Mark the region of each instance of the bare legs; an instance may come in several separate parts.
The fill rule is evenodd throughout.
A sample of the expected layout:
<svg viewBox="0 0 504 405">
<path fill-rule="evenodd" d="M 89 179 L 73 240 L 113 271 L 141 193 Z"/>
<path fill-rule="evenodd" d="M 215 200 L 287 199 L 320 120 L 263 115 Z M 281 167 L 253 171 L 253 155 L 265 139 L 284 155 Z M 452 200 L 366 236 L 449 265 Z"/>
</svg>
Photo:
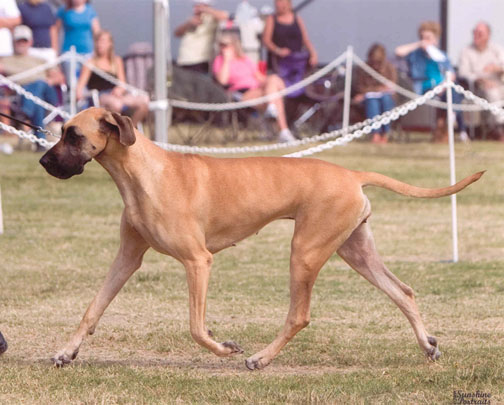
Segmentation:
<svg viewBox="0 0 504 405">
<path fill-rule="evenodd" d="M 253 89 L 246 92 L 243 97 L 243 100 L 247 100 L 257 98 L 262 96 L 276 93 L 281 90 L 285 88 L 283 80 L 277 75 L 273 74 L 266 77 L 266 81 L 262 87 L 257 89 Z M 275 106 L 277 111 L 277 117 L 276 119 L 279 126 L 280 130 L 286 129 L 288 128 L 283 100 L 282 96 L 271 101 Z"/>
</svg>

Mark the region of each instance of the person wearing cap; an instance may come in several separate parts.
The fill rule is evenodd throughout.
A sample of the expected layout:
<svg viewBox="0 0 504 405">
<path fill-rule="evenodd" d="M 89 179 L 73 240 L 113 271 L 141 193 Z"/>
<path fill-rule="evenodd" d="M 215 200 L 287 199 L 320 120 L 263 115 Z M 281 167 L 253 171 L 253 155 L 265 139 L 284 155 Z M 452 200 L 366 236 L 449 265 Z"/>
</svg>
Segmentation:
<svg viewBox="0 0 504 405">
<path fill-rule="evenodd" d="M 216 32 L 220 21 L 225 21 L 230 17 L 227 11 L 218 10 L 212 7 L 212 2 L 209 0 L 195 0 L 193 3 L 193 13 L 190 18 L 176 28 L 174 33 L 176 37 L 181 38 L 177 62 L 178 66 L 203 73 L 209 73 L 209 65 L 212 58 Z"/>
<path fill-rule="evenodd" d="M 0 59 L 0 73 L 9 76 L 21 73 L 45 63 L 45 60 L 30 55 L 29 50 L 33 43 L 33 37 L 31 29 L 27 26 L 23 25 L 17 25 L 13 31 L 13 41 L 14 55 Z M 64 76 L 58 68 L 51 68 L 44 72 L 37 72 L 16 82 L 32 94 L 53 105 L 58 104 L 58 97 L 54 86 L 64 84 Z M 46 112 L 44 108 L 30 100 L 22 96 L 21 107 L 22 111 L 28 118 L 32 124 L 43 127 L 43 121 Z M 37 131 L 36 134 L 40 139 L 46 136 L 41 132 Z"/>
</svg>

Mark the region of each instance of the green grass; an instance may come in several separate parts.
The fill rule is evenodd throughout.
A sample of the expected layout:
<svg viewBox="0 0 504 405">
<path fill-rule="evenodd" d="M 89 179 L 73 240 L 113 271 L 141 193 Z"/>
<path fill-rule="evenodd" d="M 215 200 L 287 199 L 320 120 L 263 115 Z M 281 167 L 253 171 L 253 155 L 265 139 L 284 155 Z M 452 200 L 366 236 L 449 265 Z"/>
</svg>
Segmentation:
<svg viewBox="0 0 504 405">
<path fill-rule="evenodd" d="M 114 183 L 96 162 L 89 163 L 84 174 L 63 182 L 48 176 L 37 162 L 39 155 L 21 151 L 11 156 L 0 155 L 0 181 L 5 232 L 0 238 L 0 327 L 11 347 L 0 359 L 0 403 L 52 404 L 93 403 L 149 404 L 154 403 L 336 403 L 340 404 L 383 403 L 416 404 L 452 403 L 453 391 L 492 393 L 492 403 L 504 402 L 504 317 L 504 231 L 503 143 L 475 143 L 470 146 L 457 145 L 457 179 L 486 168 L 486 176 L 458 195 L 460 263 L 451 263 L 450 199 L 412 200 L 380 189 L 366 188 L 374 210 L 371 219 L 377 245 L 389 268 L 416 291 L 418 304 L 429 332 L 438 338 L 443 356 L 437 364 L 426 360 L 417 345 L 409 323 L 391 301 L 345 265 L 336 255 L 322 269 L 313 292 L 311 324 L 297 335 L 265 370 L 254 372 L 245 370 L 244 359 L 269 344 L 282 326 L 288 307 L 288 262 L 293 223 L 283 220 L 269 225 L 258 234 L 215 256 L 207 303 L 207 324 L 219 341 L 235 340 L 246 350 L 244 355 L 222 360 L 193 343 L 188 330 L 188 301 L 184 270 L 175 260 L 149 250 L 142 267 L 129 281 L 105 313 L 94 335 L 85 340 L 75 364 L 65 369 L 54 369 L 48 361 L 76 328 L 86 308 L 99 287 L 116 252 L 122 202 Z M 419 143 L 378 146 L 356 143 L 324 153 L 318 157 L 354 169 L 378 171 L 416 185 L 441 187 L 449 182 L 447 146 Z"/>
</svg>

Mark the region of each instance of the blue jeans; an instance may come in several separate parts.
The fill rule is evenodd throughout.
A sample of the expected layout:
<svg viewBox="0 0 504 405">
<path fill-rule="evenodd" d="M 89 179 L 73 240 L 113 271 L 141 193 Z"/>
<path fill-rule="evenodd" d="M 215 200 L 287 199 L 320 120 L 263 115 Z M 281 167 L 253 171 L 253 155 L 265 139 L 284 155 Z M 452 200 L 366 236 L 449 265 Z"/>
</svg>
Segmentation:
<svg viewBox="0 0 504 405">
<path fill-rule="evenodd" d="M 46 82 L 42 80 L 38 80 L 22 86 L 24 89 L 45 101 L 53 105 L 57 105 L 58 101 L 58 98 L 56 90 Z M 23 112 L 30 120 L 33 125 L 42 127 L 44 126 L 43 122 L 46 112 L 44 108 L 30 100 L 26 99 L 23 95 L 22 99 L 21 108 Z M 39 138 L 45 138 L 45 134 L 37 130 L 36 135 Z"/>
<path fill-rule="evenodd" d="M 396 105 L 391 95 L 385 92 L 381 97 L 365 97 L 364 103 L 366 114 L 366 118 L 372 118 L 376 116 L 392 109 Z M 384 134 L 390 132 L 390 124 L 382 125 L 382 127 L 376 132 L 380 132 Z"/>
</svg>

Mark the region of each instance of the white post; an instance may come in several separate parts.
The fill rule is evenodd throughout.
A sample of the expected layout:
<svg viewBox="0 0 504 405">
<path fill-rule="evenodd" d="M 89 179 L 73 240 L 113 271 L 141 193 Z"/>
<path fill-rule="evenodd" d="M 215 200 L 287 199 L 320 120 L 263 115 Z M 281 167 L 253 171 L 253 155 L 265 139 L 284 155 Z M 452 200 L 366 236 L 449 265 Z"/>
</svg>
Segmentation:
<svg viewBox="0 0 504 405">
<path fill-rule="evenodd" d="M 167 100 L 167 46 L 168 32 L 167 28 L 168 20 L 168 0 L 154 0 L 154 88 L 154 98 L 156 102 L 155 117 L 155 141 L 165 143 L 169 140 L 167 134 L 168 128 L 167 121 L 168 103 L 158 102 Z"/>
<path fill-rule="evenodd" d="M 71 116 L 75 115 L 77 111 L 76 89 L 77 73 L 77 65 L 76 50 L 75 46 L 71 46 L 70 51 L 70 81 L 69 85 L 70 89 L 70 112 Z"/>
<path fill-rule="evenodd" d="M 453 83 L 452 81 L 451 72 L 447 72 L 446 77 L 446 81 L 448 85 L 446 92 L 447 96 L 447 111 L 448 133 L 449 144 L 450 164 L 450 184 L 452 185 L 456 183 L 455 163 L 454 140 L 454 115 L 452 97 L 452 87 Z M 457 220 L 457 207 L 456 194 L 451 194 L 452 220 L 452 231 L 453 253 L 453 262 L 458 263 L 458 243 Z"/>
<path fill-rule="evenodd" d="M 344 98 L 343 115 L 343 119 L 342 128 L 347 128 L 349 125 L 350 108 L 351 98 L 352 73 L 353 63 L 353 46 L 348 46 L 346 53 L 346 66 L 345 77 Z"/>
<path fill-rule="evenodd" d="M 0 234 L 1 236 L 4 232 L 3 220 L 2 205 L 1 190 L 1 186 L 0 188 Z"/>
</svg>

